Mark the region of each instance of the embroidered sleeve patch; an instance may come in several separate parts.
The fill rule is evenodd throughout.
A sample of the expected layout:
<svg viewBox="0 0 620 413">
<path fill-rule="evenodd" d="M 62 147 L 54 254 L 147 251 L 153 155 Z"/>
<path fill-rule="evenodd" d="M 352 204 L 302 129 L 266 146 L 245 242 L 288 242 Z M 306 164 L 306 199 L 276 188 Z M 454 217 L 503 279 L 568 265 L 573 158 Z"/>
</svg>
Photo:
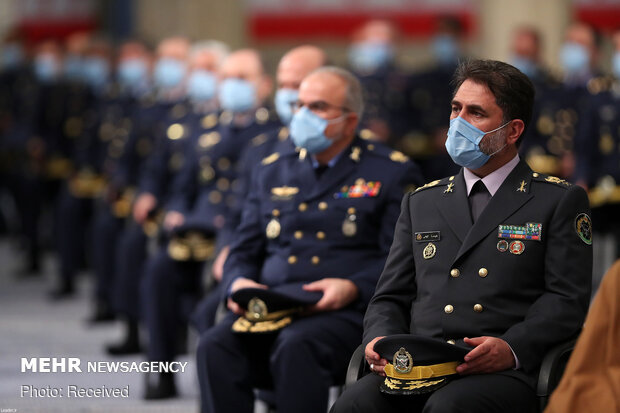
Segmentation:
<svg viewBox="0 0 620 413">
<path fill-rule="evenodd" d="M 579 213 L 575 219 L 575 229 L 578 235 L 582 241 L 588 245 L 592 245 L 592 225 L 590 217 L 584 213 Z"/>
</svg>

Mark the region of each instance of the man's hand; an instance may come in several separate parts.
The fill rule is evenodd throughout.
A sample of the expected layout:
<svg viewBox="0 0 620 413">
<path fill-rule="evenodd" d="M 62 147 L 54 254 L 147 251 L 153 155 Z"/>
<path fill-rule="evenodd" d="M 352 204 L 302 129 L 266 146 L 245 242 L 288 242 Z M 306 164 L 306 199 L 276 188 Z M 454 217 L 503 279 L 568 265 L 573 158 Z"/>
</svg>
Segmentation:
<svg viewBox="0 0 620 413">
<path fill-rule="evenodd" d="M 163 224 L 164 228 L 168 231 L 170 231 L 184 223 L 184 216 L 182 213 L 175 211 L 170 211 L 165 214 Z"/>
<path fill-rule="evenodd" d="M 139 224 L 143 223 L 147 217 L 150 211 L 154 209 L 157 203 L 156 197 L 149 193 L 142 193 L 137 199 L 134 204 L 133 209 L 133 216 L 135 221 Z"/>
<path fill-rule="evenodd" d="M 365 358 L 367 363 L 369 364 L 372 371 L 381 376 L 385 376 L 384 368 L 387 363 L 387 359 L 382 359 L 379 354 L 374 351 L 374 344 L 385 336 L 381 336 L 377 337 L 367 344 L 365 351 Z"/>
<path fill-rule="evenodd" d="M 258 288 L 265 289 L 269 288 L 266 285 L 260 284 L 250 279 L 246 278 L 238 278 L 232 283 L 231 288 L 231 293 L 243 288 Z M 227 303 L 227 307 L 234 313 L 240 315 L 244 314 L 245 310 L 230 298 L 228 298 Z"/>
<path fill-rule="evenodd" d="M 226 246 L 221 249 L 213 263 L 211 272 L 213 276 L 216 281 L 221 282 L 223 275 L 223 267 L 228 255 L 230 250 L 229 246 Z"/>
<path fill-rule="evenodd" d="M 308 311 L 328 311 L 337 310 L 343 308 L 355 300 L 358 295 L 358 290 L 356 285 L 350 280 L 338 278 L 326 278 L 304 285 L 303 289 L 307 291 L 319 291 L 323 292 L 323 296 L 315 305 L 310 307 Z"/>
<path fill-rule="evenodd" d="M 465 355 L 465 363 L 459 365 L 456 369 L 459 374 L 492 373 L 512 368 L 514 367 L 516 362 L 510 347 L 507 342 L 499 338 L 484 336 L 483 337 L 467 338 L 463 339 L 465 343 L 475 348 Z"/>
</svg>

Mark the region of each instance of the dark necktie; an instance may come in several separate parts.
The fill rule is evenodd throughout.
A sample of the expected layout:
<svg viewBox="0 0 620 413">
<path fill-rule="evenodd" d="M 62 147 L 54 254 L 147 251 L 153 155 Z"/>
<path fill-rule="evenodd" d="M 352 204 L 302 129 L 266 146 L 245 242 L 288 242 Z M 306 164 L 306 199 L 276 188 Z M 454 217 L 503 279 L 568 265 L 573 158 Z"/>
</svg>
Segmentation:
<svg viewBox="0 0 620 413">
<path fill-rule="evenodd" d="M 473 222 L 475 222 L 486 206 L 488 202 L 491 197 L 491 195 L 482 181 L 483 180 L 478 180 L 473 186 L 469 196 L 469 200 L 471 213 Z"/>
<path fill-rule="evenodd" d="M 328 165 L 320 165 L 315 168 L 315 172 L 317 180 L 320 179 L 320 178 L 324 172 L 328 169 Z"/>
</svg>

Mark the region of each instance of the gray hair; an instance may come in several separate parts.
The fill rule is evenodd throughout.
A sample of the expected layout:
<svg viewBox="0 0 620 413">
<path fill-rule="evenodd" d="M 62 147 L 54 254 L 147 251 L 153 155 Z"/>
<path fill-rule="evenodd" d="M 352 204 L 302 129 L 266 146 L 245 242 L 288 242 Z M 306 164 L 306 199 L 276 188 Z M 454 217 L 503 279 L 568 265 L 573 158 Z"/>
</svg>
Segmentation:
<svg viewBox="0 0 620 413">
<path fill-rule="evenodd" d="M 364 107 L 364 102 L 362 88 L 361 84 L 357 77 L 347 70 L 336 66 L 324 66 L 315 70 L 310 74 L 327 73 L 337 76 L 342 79 L 346 85 L 344 106 L 351 111 L 357 114 L 359 119 L 362 118 Z"/>
<path fill-rule="evenodd" d="M 218 68 L 229 54 L 230 50 L 226 44 L 220 41 L 216 40 L 202 40 L 192 43 L 190 50 L 190 56 L 193 57 L 197 54 L 205 51 L 209 51 L 214 55 L 216 59 L 216 64 Z"/>
</svg>

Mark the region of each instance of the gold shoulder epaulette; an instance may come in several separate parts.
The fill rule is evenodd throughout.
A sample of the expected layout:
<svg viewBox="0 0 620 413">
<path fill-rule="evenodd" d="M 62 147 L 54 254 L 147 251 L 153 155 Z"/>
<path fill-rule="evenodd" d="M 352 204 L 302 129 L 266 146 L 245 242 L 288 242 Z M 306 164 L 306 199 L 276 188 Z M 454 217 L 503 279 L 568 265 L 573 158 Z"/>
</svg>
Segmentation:
<svg viewBox="0 0 620 413">
<path fill-rule="evenodd" d="M 280 155 L 278 152 L 276 152 L 264 158 L 261 162 L 262 165 L 268 165 L 274 162 L 279 159 Z"/>
<path fill-rule="evenodd" d="M 252 139 L 251 141 L 253 146 L 259 146 L 266 142 L 268 137 L 267 138 L 267 134 L 263 133 L 262 133 L 253 138 Z"/>
<path fill-rule="evenodd" d="M 564 187 L 568 187 L 572 186 L 572 184 L 564 179 L 558 177 L 546 175 L 535 172 L 531 175 L 533 176 L 533 180 L 540 182 L 544 182 L 551 183 Z"/>
<path fill-rule="evenodd" d="M 394 150 L 390 153 L 389 157 L 392 161 L 397 162 L 404 163 L 408 161 L 409 159 L 406 155 L 399 151 Z"/>
<path fill-rule="evenodd" d="M 421 190 L 427 189 L 432 187 L 445 185 L 449 178 L 445 178 L 440 180 L 435 180 L 425 184 L 425 185 L 419 187 L 413 192 L 416 193 L 423 191 Z"/>
<path fill-rule="evenodd" d="M 372 130 L 365 128 L 366 129 L 362 129 L 359 133 L 360 137 L 364 140 L 377 140 L 378 137 L 377 136 Z"/>
</svg>

